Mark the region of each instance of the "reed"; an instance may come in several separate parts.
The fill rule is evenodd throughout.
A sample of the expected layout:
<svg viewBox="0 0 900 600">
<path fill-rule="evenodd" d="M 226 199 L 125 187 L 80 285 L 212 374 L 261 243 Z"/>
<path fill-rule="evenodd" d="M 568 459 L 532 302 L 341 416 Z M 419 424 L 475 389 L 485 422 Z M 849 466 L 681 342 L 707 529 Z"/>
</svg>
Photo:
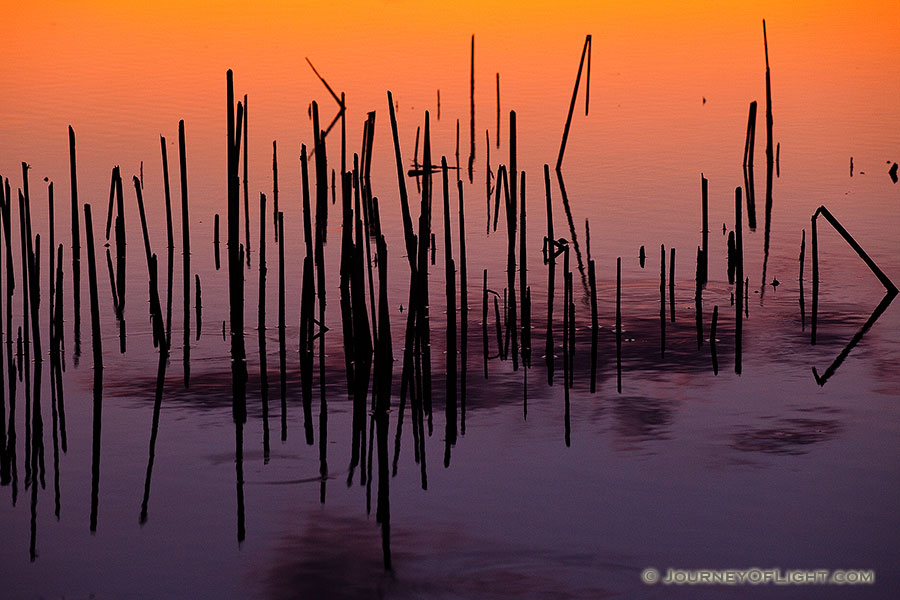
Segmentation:
<svg viewBox="0 0 900 600">
<path fill-rule="evenodd" d="M 799 300 L 801 320 L 801 331 L 805 331 L 805 326 L 806 322 L 805 315 L 804 275 L 805 247 L 806 243 L 805 228 L 802 231 L 799 260 L 799 275 L 798 279 L 799 285 Z"/>
<path fill-rule="evenodd" d="M 705 285 L 708 280 L 708 236 L 709 232 L 708 221 L 708 180 L 701 172 L 701 206 L 702 214 L 701 233 L 702 239 L 700 279 L 701 285 Z"/>
<path fill-rule="evenodd" d="M 743 316 L 741 308 L 741 298 L 743 294 L 744 279 L 743 274 L 743 253 L 742 230 L 742 208 L 741 187 L 735 188 L 735 245 L 736 259 L 735 270 L 736 290 L 735 294 L 736 300 L 735 351 L 735 373 L 740 375 L 742 368 L 741 362 L 742 352 L 742 323 Z"/>
<path fill-rule="evenodd" d="M 249 269 L 251 260 L 250 229 L 249 197 L 248 176 L 248 102 L 247 94 L 244 94 L 243 99 L 243 185 L 244 212 L 245 234 L 245 254 L 247 266 Z"/>
<path fill-rule="evenodd" d="M 80 272 L 81 254 L 79 217 L 80 211 L 78 197 L 75 132 L 70 124 L 68 131 L 70 177 L 71 217 L 72 281 L 74 311 L 75 348 L 74 353 L 76 366 L 80 352 L 81 303 L 80 299 L 81 285 Z"/>
<path fill-rule="evenodd" d="M 756 101 L 752 101 L 749 108 L 748 121 L 745 143 L 743 167 L 744 177 L 744 185 L 746 193 L 748 224 L 752 232 L 756 227 L 756 222 L 755 199 L 753 169 L 754 157 L 755 137 L 757 106 Z"/>
<path fill-rule="evenodd" d="M 475 68 L 475 37 L 473 33 L 471 38 L 470 73 L 470 151 L 468 161 L 468 168 L 469 182 L 472 183 L 473 177 L 473 170 L 475 158 L 475 76 L 474 72 Z"/>
<path fill-rule="evenodd" d="M 697 346 L 698 350 L 702 348 L 703 340 L 702 302 L 704 258 L 702 250 L 698 245 L 697 254 L 697 261 L 695 279 L 695 321 L 697 336 Z"/>
<path fill-rule="evenodd" d="M 562 164 L 567 141 L 569 133 L 582 72 L 586 55 L 588 59 L 588 66 L 590 62 L 591 35 L 587 35 L 585 41 L 583 48 L 569 109 L 556 165 L 556 170 L 560 172 Z M 586 102 L 585 106 L 587 115 L 588 108 L 589 92 L 586 92 Z M 588 76 L 586 88 L 589 88 L 589 74 Z"/>
<path fill-rule="evenodd" d="M 462 180 L 457 179 L 460 259 L 459 279 L 461 328 L 460 335 L 460 355 L 461 359 L 459 388 L 460 394 L 460 423 L 461 433 L 465 435 L 466 400 L 467 390 L 468 327 L 468 297 L 466 236 L 464 202 Z"/>
</svg>

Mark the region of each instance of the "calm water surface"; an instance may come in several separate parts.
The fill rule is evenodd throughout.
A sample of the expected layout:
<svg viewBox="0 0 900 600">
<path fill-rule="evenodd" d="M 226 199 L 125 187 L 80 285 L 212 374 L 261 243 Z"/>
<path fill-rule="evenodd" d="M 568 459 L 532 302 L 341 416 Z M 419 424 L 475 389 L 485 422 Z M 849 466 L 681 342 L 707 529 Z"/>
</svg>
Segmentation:
<svg viewBox="0 0 900 600">
<path fill-rule="evenodd" d="M 11 341 L 23 324 L 17 193 L 27 161 L 34 233 L 40 234 L 42 347 L 49 351 L 47 177 L 55 183 L 56 242 L 64 245 L 66 453 L 54 446 L 48 359 L 40 370 L 45 478 L 26 482 L 25 382 L 16 385 L 16 478 L 0 489 L 0 569 L 4 598 L 238 597 L 265 598 L 734 597 L 890 597 L 897 586 L 900 419 L 900 308 L 891 303 L 822 386 L 816 380 L 865 326 L 885 289 L 835 230 L 819 218 L 820 295 L 817 345 L 810 344 L 812 214 L 824 204 L 893 282 L 900 282 L 900 188 L 887 173 L 900 158 L 900 25 L 893 6 L 878 3 L 669 7 L 575 2 L 552 10 L 531 5 L 468 3 L 452 10 L 399 1 L 294 9 L 267 2 L 216 8 L 165 3 L 152 11 L 99 2 L 78 7 L 50 2 L 9 8 L 0 64 L 0 171 L 12 186 L 12 240 L 16 280 Z M 386 91 L 394 92 L 404 164 L 412 166 L 417 131 L 429 110 L 433 155 L 455 165 L 457 118 L 465 200 L 470 312 L 466 424 L 445 465 L 444 393 L 447 326 L 440 177 L 433 197 L 436 263 L 430 270 L 434 430 L 426 439 L 427 492 L 415 460 L 407 407 L 396 476 L 390 479 L 392 573 L 384 570 L 375 481 L 370 514 L 357 468 L 348 486 L 352 407 L 347 395 L 339 300 L 340 209 L 328 207 L 326 354 L 328 479 L 319 478 L 319 401 L 314 399 L 315 446 L 304 441 L 298 342 L 303 243 L 299 145 L 313 146 L 309 102 L 317 100 L 325 127 L 338 108 L 303 58 L 307 56 L 347 103 L 347 153 L 359 153 L 367 112 L 377 112 L 371 175 L 387 245 L 394 366 L 389 448 L 393 459 L 409 283 Z M 506 285 L 506 219 L 486 235 L 486 129 L 492 169 L 509 162 L 509 110 L 517 113 L 518 167 L 526 173 L 527 273 L 532 292 L 533 358 L 529 370 L 492 357 L 484 378 L 481 320 L 482 271 L 500 294 Z M 226 237 L 225 70 L 234 69 L 237 98 L 249 99 L 250 268 L 245 269 L 248 417 L 240 443 L 244 485 L 237 485 L 231 377 L 226 249 L 216 271 L 212 239 L 215 213 Z M 547 226 L 542 166 L 555 163 L 584 37 L 592 34 L 590 113 L 585 117 L 582 81 L 562 169 L 569 207 L 550 168 L 555 236 L 579 243 L 572 255 L 577 348 L 566 445 L 561 262 L 555 280 L 555 369 L 551 387 L 544 354 L 549 285 L 540 250 Z M 77 135 L 79 201 L 93 206 L 104 366 L 97 527 L 90 532 L 94 378 L 82 218 L 81 356 L 75 356 L 67 127 Z M 875 586 L 647 586 L 640 581 L 644 568 L 873 569 Z M 147 307 L 147 279 L 132 178 L 142 171 L 151 245 L 159 257 L 162 301 L 173 270 L 172 346 L 162 397 L 146 521 L 141 523 L 157 374 Z M 734 230 L 734 188 L 743 185 L 742 161 L 749 103 L 758 101 L 755 153 L 756 229 L 743 225 L 744 272 L 749 281 L 740 375 L 735 374 L 735 326 L 722 226 Z M 127 227 L 126 349 L 122 354 L 103 251 L 110 170 L 122 167 Z M 286 262 L 287 440 L 281 441 L 277 259 L 272 213 L 272 141 L 276 139 Z M 191 280 L 189 354 L 186 361 L 178 155 L 178 119 L 185 119 L 190 207 L 191 271 L 203 286 L 200 335 Z M 709 178 L 710 273 L 703 295 L 703 325 L 707 339 L 713 306 L 719 308 L 716 375 L 707 341 L 697 350 L 694 295 L 695 256 L 700 240 L 700 173 Z M 267 352 L 271 451 L 265 458 L 256 308 L 258 299 L 259 192 L 267 193 Z M 778 173 L 766 217 L 765 65 L 761 18 L 767 21 Z M 660 355 L 659 247 L 676 248 L 675 323 L 666 309 L 666 355 Z M 587 219 L 597 274 L 599 322 L 597 392 L 590 393 L 591 312 L 587 284 Z M 176 235 L 170 266 L 166 237 L 159 135 L 166 136 Z M 622 257 L 622 392 L 616 389 L 615 301 L 617 257 Z M 475 34 L 475 157 L 472 183 L 465 172 L 469 154 L 469 61 Z M 801 322 L 799 261 L 802 230 L 806 230 L 805 322 Z M 327 136 L 329 169 L 341 166 L 338 126 Z M 457 197 L 451 186 L 454 257 L 459 258 Z M 493 308 L 489 317 L 489 355 L 498 353 Z M 496 73 L 500 74 L 502 116 L 497 146 Z M 408 177 L 414 219 L 420 206 L 415 177 Z"/>
</svg>

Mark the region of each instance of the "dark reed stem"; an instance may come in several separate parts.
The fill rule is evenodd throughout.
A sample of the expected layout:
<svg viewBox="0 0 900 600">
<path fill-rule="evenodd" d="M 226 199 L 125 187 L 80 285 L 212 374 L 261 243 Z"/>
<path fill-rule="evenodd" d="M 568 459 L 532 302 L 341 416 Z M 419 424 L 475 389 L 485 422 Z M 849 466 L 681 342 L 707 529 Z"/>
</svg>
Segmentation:
<svg viewBox="0 0 900 600">
<path fill-rule="evenodd" d="M 247 94 L 244 94 L 243 101 L 243 186 L 244 211 L 245 231 L 245 240 L 246 262 L 248 269 L 250 266 L 250 256 L 251 252 L 250 239 L 249 189 L 248 184 L 248 115 Z"/>
<path fill-rule="evenodd" d="M 195 307 L 197 327 L 196 328 L 196 340 L 199 340 L 201 336 L 202 322 L 202 310 L 201 287 L 201 283 L 199 274 L 195 274 Z"/>
<path fill-rule="evenodd" d="M 185 353 L 184 362 L 185 366 L 184 375 L 185 388 L 189 386 L 189 374 L 190 306 L 190 226 L 188 196 L 185 135 L 184 120 L 179 120 L 179 152 L 180 180 L 182 207 L 182 259 L 183 269 L 182 273 L 184 340 L 183 345 Z M 237 251 L 237 240 L 235 239 L 232 244 L 235 254 Z M 229 88 L 231 77 L 229 70 Z M 233 241 L 229 237 L 229 242 Z"/>
<path fill-rule="evenodd" d="M 70 173 L 71 206 L 72 264 L 72 273 L 74 308 L 75 354 L 76 367 L 80 351 L 80 336 L 81 310 L 80 293 L 81 289 L 80 270 L 81 255 L 79 217 L 80 212 L 78 200 L 76 158 L 75 135 L 73 128 L 69 125 L 69 151 Z"/>
<path fill-rule="evenodd" d="M 501 117 L 500 87 L 500 77 L 499 72 L 496 75 L 496 100 L 497 98 L 496 107 L 496 140 L 497 148 L 500 148 L 500 139 Z"/>
<path fill-rule="evenodd" d="M 752 232 L 756 227 L 755 192 L 753 170 L 757 105 L 756 100 L 750 103 L 744 155 L 744 185 L 746 193 L 748 224 Z"/>
<path fill-rule="evenodd" d="M 703 262 L 704 258 L 702 249 L 698 246 L 697 253 L 697 260 L 695 280 L 695 320 L 697 336 L 697 344 L 698 350 L 702 348 L 703 340 L 702 302 L 703 278 L 703 271 L 704 267 Z"/>
<path fill-rule="evenodd" d="M 741 308 L 741 298 L 743 294 L 744 279 L 743 274 L 743 253 L 742 230 L 742 208 L 741 187 L 736 187 L 735 192 L 735 237 L 736 259 L 735 273 L 736 287 L 735 298 L 736 296 L 735 355 L 735 373 L 740 375 L 742 367 L 741 363 L 742 349 L 742 330 L 743 314 Z"/>
<path fill-rule="evenodd" d="M 799 299 L 801 319 L 801 331 L 805 331 L 805 325 L 806 321 L 805 316 L 804 274 L 805 248 L 806 243 L 805 228 L 802 232 L 799 260 Z"/>
<path fill-rule="evenodd" d="M 278 212 L 278 234 L 280 242 L 278 246 L 279 263 L 278 272 L 278 325 L 279 347 L 281 418 L 281 440 L 285 441 L 287 437 L 287 392 L 286 365 L 286 343 L 285 278 L 284 249 L 285 245 L 283 222 L 283 212 Z"/>
<path fill-rule="evenodd" d="M 165 201 L 167 229 L 167 239 L 169 248 L 174 248 L 174 239 L 172 217 L 171 198 L 168 166 L 166 140 L 161 134 L 160 141 L 163 170 L 163 177 Z"/>
<path fill-rule="evenodd" d="M 472 183 L 473 177 L 473 170 L 475 158 L 475 76 L 474 72 L 475 66 L 475 37 L 473 33 L 471 37 L 470 81 L 470 151 L 468 161 L 468 168 L 469 182 Z"/>
<path fill-rule="evenodd" d="M 275 231 L 275 242 L 278 243 L 279 239 L 277 236 L 277 225 L 278 203 L 278 176 L 277 153 L 277 140 L 273 140 L 272 170 L 273 176 L 273 218 L 274 224 L 273 228 Z"/>
<path fill-rule="evenodd" d="M 701 229 L 702 241 L 700 279 L 701 285 L 705 285 L 708 280 L 708 236 L 709 232 L 708 221 L 708 180 L 701 173 L 702 218 Z"/>
<path fill-rule="evenodd" d="M 591 35 L 587 35 L 585 40 L 574 87 L 563 135 L 556 165 L 556 169 L 558 172 L 561 168 L 574 110 L 574 109 L 586 54 L 589 62 L 589 52 L 591 45 Z M 586 94 L 586 115 L 587 113 L 587 101 L 588 97 Z"/>
</svg>

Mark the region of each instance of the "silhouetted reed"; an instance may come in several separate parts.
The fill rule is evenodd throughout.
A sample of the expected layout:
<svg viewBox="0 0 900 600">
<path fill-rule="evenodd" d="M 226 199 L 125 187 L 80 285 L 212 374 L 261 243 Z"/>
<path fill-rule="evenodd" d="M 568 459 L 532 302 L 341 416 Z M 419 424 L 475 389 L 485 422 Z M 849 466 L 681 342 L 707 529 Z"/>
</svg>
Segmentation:
<svg viewBox="0 0 900 600">
<path fill-rule="evenodd" d="M 190 362 L 190 227 L 188 197 L 184 120 L 179 120 L 179 152 L 182 217 L 182 254 L 183 270 L 182 274 L 183 304 L 183 316 L 184 330 L 183 334 L 184 370 L 184 386 L 189 388 L 190 376 L 189 366 Z M 229 231 L 229 254 L 230 260 L 232 252 L 237 254 L 237 237 L 233 241 Z M 231 226 L 231 208 L 229 204 L 229 230 Z M 231 72 L 229 71 L 228 78 L 230 91 Z M 231 190 L 229 186 L 229 201 L 231 197 Z M 235 135 L 232 129 L 230 139 Z M 229 166 L 231 161 L 231 156 L 229 152 Z M 231 282 L 231 273 L 228 280 Z"/>
<path fill-rule="evenodd" d="M 243 95 L 243 107 L 244 111 L 243 120 L 243 186 L 244 211 L 245 233 L 245 256 L 248 269 L 251 262 L 250 256 L 251 252 L 250 239 L 250 224 L 249 201 L 248 174 L 248 115 L 247 94 Z"/>
<path fill-rule="evenodd" d="M 555 292 L 555 275 L 556 253 L 553 223 L 553 217 L 549 171 L 549 167 L 546 163 L 543 169 L 544 175 L 547 221 L 547 234 L 544 239 L 543 245 L 544 261 L 548 267 L 546 336 L 545 349 L 545 358 L 547 370 L 548 384 L 552 386 L 553 382 L 554 354 L 553 327 L 553 307 Z"/>
<path fill-rule="evenodd" d="M 144 489 L 139 521 L 141 525 L 147 522 L 152 473 L 155 457 L 156 442 L 158 435 L 160 414 L 168 357 L 168 341 L 162 331 L 162 317 L 158 289 L 158 267 L 157 258 L 155 253 L 148 264 L 150 283 L 151 315 L 160 340 L 160 352 L 158 363 L 153 412 Z"/>
<path fill-rule="evenodd" d="M 757 105 L 756 101 L 751 101 L 749 109 L 747 131 L 746 135 L 743 164 L 744 182 L 744 186 L 746 193 L 748 224 L 752 232 L 756 230 L 755 196 L 753 172 L 755 137 Z"/>
<path fill-rule="evenodd" d="M 442 156 L 442 176 L 444 235 L 445 278 L 447 323 L 446 336 L 445 412 L 446 422 L 444 466 L 449 468 L 451 447 L 455 445 L 458 431 L 457 414 L 457 333 L 456 310 L 456 278 L 455 265 L 452 255 L 452 242 L 450 216 L 450 207 L 446 158 Z"/>
<path fill-rule="evenodd" d="M 889 278 L 877 265 L 858 243 L 824 205 L 820 206 L 811 217 L 812 233 L 813 290 L 812 307 L 812 325 L 811 342 L 814 346 L 816 342 L 819 284 L 818 245 L 817 240 L 817 217 L 822 215 L 851 247 L 879 280 L 885 288 L 886 292 L 881 311 L 876 310 L 869 322 L 859 333 L 860 338 L 877 318 L 876 313 L 880 314 L 898 293 L 898 289 Z M 820 384 L 824 383 L 823 379 Z"/>
<path fill-rule="evenodd" d="M 743 267 L 742 216 L 742 208 L 741 187 L 735 188 L 735 250 L 736 258 L 735 271 L 736 289 L 735 293 L 736 301 L 735 347 L 735 373 L 740 375 L 742 368 L 741 360 L 742 354 L 742 323 L 743 316 L 741 308 L 741 298 L 744 284 Z"/>
<path fill-rule="evenodd" d="M 214 235 L 213 239 L 214 251 L 215 267 L 217 271 L 220 270 L 220 229 L 219 225 L 220 221 L 219 215 L 217 212 L 214 216 Z"/>
<path fill-rule="evenodd" d="M 472 183 L 473 179 L 473 170 L 475 158 L 475 76 L 474 72 L 475 66 L 475 37 L 473 33 L 471 37 L 470 79 L 470 151 L 468 161 L 468 168 L 469 182 Z"/>
<path fill-rule="evenodd" d="M 84 204 L 85 232 L 87 243 L 92 332 L 92 345 L 94 361 L 93 403 L 92 479 L 91 492 L 90 529 L 94 533 L 97 528 L 97 518 L 99 499 L 100 451 L 100 443 L 102 416 L 102 395 L 103 369 L 102 346 L 96 266 L 94 240 L 91 212 L 91 204 Z"/>
<path fill-rule="evenodd" d="M 586 55 L 588 60 L 588 68 L 586 82 L 586 90 L 589 90 L 589 73 L 591 42 L 591 35 L 587 35 L 585 41 L 583 48 L 569 109 L 556 165 L 556 170 L 560 172 L 568 136 L 580 82 L 585 59 Z M 585 113 L 587 116 L 589 103 L 589 91 L 586 91 L 585 98 Z"/>
<path fill-rule="evenodd" d="M 704 287 L 708 280 L 708 236 L 709 232 L 708 219 L 708 181 L 701 172 L 701 213 L 702 211 L 701 234 L 702 238 L 700 254 L 700 261 L 699 282 Z"/>
<path fill-rule="evenodd" d="M 287 441 L 287 389 L 286 366 L 286 343 L 285 278 L 285 268 L 284 249 L 286 242 L 284 238 L 283 217 L 283 212 L 278 212 L 278 236 L 280 241 L 278 245 L 279 260 L 278 273 L 278 323 L 280 388 L 281 410 L 281 441 Z"/>
<path fill-rule="evenodd" d="M 500 87 L 500 76 L 499 71 L 496 75 L 496 140 L 497 148 L 500 148 L 500 139 L 501 117 Z M 488 147 L 490 145 L 488 141 Z"/>
<path fill-rule="evenodd" d="M 703 251 L 698 245 L 697 254 L 697 259 L 695 279 L 695 320 L 697 336 L 697 346 L 698 350 L 702 347 L 703 341 L 702 300 L 704 261 Z"/>
<path fill-rule="evenodd" d="M 459 389 L 460 393 L 460 425 L 461 433 L 465 435 L 466 400 L 467 390 L 468 327 L 468 297 L 466 239 L 463 185 L 461 180 L 457 178 L 459 233 L 460 255 L 459 287 L 460 291 L 460 315 L 461 319 L 460 332 L 460 353 L 461 357 Z"/>
<path fill-rule="evenodd" d="M 77 367 L 80 354 L 80 334 L 81 310 L 80 293 L 81 289 L 80 280 L 80 264 L 81 260 L 79 216 L 80 212 L 78 201 L 75 134 L 71 124 L 68 128 L 70 179 L 71 209 L 72 271 L 74 314 L 74 335 L 75 339 L 74 358 Z"/>
</svg>

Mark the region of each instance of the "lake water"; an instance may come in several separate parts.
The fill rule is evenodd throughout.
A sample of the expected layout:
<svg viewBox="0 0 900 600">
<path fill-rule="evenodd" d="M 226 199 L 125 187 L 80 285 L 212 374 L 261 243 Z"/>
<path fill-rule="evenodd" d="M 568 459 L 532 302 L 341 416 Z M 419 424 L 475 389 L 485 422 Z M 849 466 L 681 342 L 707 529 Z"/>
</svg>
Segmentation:
<svg viewBox="0 0 900 600">
<path fill-rule="evenodd" d="M 23 316 L 18 194 L 27 162 L 33 234 L 39 234 L 42 364 L 25 359 L 33 382 L 17 381 L 13 422 L 7 371 L 4 411 L 8 476 L 0 490 L 0 596 L 12 598 L 278 598 L 729 597 L 738 596 L 893 597 L 899 576 L 900 310 L 877 277 L 825 219 L 818 217 L 819 292 L 816 345 L 812 345 L 812 216 L 823 204 L 891 281 L 900 283 L 900 188 L 888 171 L 900 158 L 900 25 L 894 7 L 875 3 L 715 3 L 683 6 L 466 2 L 438 7 L 403 1 L 294 7 L 263 3 L 160 3 L 151 9 L 99 2 L 79 7 L 53 2 L 7 6 L 0 64 L 0 172 L 11 184 L 12 253 L 16 285 L 4 352 L 14 351 Z M 424 436 L 425 466 L 415 460 L 411 406 L 405 408 L 395 475 L 389 477 L 390 530 L 376 523 L 381 462 L 374 453 L 370 491 L 350 467 L 354 404 L 348 396 L 340 302 L 341 182 L 327 222 L 324 361 L 316 341 L 311 446 L 305 440 L 299 343 L 303 256 L 300 147 L 314 147 L 310 103 L 317 101 L 323 130 L 339 109 L 304 58 L 346 99 L 347 162 L 361 150 L 367 112 L 376 111 L 370 176 L 387 248 L 387 303 L 394 356 L 387 439 L 391 463 L 395 456 L 410 282 L 387 97 L 392 91 L 405 170 L 421 163 L 427 110 L 434 158 L 456 166 L 457 134 L 465 210 L 469 306 L 465 427 L 448 451 L 445 403 L 448 324 L 441 173 L 434 177 L 435 265 L 429 265 L 433 432 Z M 518 169 L 526 178 L 526 272 L 532 296 L 531 367 L 500 359 L 491 294 L 486 378 L 482 332 L 482 275 L 501 300 L 507 283 L 506 213 L 487 234 L 487 146 L 491 171 L 509 163 L 510 110 L 516 111 Z M 249 267 L 244 267 L 247 424 L 234 425 L 228 279 L 225 73 L 234 71 L 236 101 L 248 96 Z M 646 569 L 874 570 L 875 585 L 647 585 L 641 579 Z M 103 355 L 102 387 L 95 385 L 84 218 L 80 215 L 80 355 L 76 355 L 68 125 L 76 132 L 78 201 L 92 205 Z M 571 241 L 575 344 L 572 389 L 564 388 L 562 255 L 555 266 L 552 378 L 545 358 L 549 272 L 541 257 L 547 222 L 543 166 L 548 163 L 555 237 Z M 735 229 L 735 188 L 744 186 L 744 145 L 750 101 L 757 101 L 754 174 L 756 228 L 743 201 L 743 271 L 749 283 L 737 368 L 736 314 L 727 272 L 727 233 Z M 63 245 L 64 395 L 67 447 L 64 453 L 51 396 L 48 192 L 44 178 L 54 181 L 55 242 Z M 148 278 L 132 176 L 142 177 L 151 248 L 158 254 L 162 311 L 172 281 L 171 340 L 148 477 L 159 356 L 148 317 Z M 121 166 L 128 249 L 123 339 L 104 262 L 110 171 Z M 284 214 L 286 440 L 282 440 L 278 287 L 279 255 L 272 213 L 272 142 L 277 139 L 279 208 Z M 268 415 L 263 413 L 258 325 L 259 193 L 266 193 Z M 696 345 L 695 265 L 701 238 L 701 174 L 709 180 L 709 274 L 702 296 L 703 345 Z M 561 171 L 568 203 L 554 168 L 586 34 L 591 36 L 589 115 L 585 115 L 583 72 Z M 185 310 L 178 126 L 185 126 L 190 235 L 189 304 Z M 777 161 L 766 211 L 766 93 L 762 19 L 766 18 Z M 166 137 L 176 247 L 168 253 L 159 135 Z M 595 261 L 598 314 L 596 391 L 591 393 L 591 309 L 587 254 Z M 621 257 L 621 392 L 616 384 L 616 260 Z M 449 171 L 453 257 L 459 263 L 457 171 Z M 328 169 L 341 169 L 340 120 L 326 137 Z M 470 183 L 470 66 L 474 34 L 474 168 Z M 665 352 L 660 325 L 660 245 L 665 247 Z M 414 223 L 421 207 L 416 177 L 406 177 Z M 715 372 L 708 337 L 714 306 L 718 307 Z M 215 268 L 214 215 L 221 216 L 221 269 Z M 669 296 L 669 252 L 676 249 L 673 323 Z M 325 433 L 328 477 L 320 477 L 320 440 Z M 102 393 L 102 432 L 97 436 L 94 405 Z M 320 388 L 327 398 L 327 424 L 320 428 Z M 194 275 L 200 279 L 202 319 L 198 324 Z M 309 167 L 315 206 L 315 157 Z M 799 258 L 806 235 L 802 288 Z M 389 539 L 392 570 L 383 566 Z"/>
</svg>

